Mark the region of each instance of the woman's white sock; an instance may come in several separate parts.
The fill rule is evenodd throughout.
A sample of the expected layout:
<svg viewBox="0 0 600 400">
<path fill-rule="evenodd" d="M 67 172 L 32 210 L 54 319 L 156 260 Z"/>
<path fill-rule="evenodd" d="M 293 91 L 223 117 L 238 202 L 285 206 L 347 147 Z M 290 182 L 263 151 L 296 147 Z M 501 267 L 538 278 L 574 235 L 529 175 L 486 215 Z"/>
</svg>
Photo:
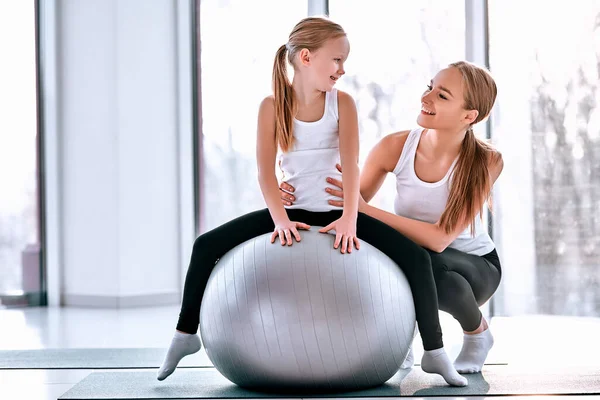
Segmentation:
<svg viewBox="0 0 600 400">
<path fill-rule="evenodd" d="M 481 372 L 484 363 L 490 350 L 494 344 L 494 340 L 489 328 L 482 332 L 477 334 L 464 334 L 463 343 L 460 353 L 454 363 L 454 366 L 459 373 L 476 373 Z"/>
</svg>

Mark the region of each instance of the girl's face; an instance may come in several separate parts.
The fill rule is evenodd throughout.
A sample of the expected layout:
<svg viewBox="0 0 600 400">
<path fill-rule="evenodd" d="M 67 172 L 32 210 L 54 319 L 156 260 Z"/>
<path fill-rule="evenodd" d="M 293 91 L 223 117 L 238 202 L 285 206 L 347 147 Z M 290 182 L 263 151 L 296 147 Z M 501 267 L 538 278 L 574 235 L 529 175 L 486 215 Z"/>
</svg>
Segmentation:
<svg viewBox="0 0 600 400">
<path fill-rule="evenodd" d="M 326 41 L 324 45 L 314 52 L 309 52 L 306 48 L 300 51 L 300 68 L 310 82 L 314 82 L 316 89 L 325 92 L 331 91 L 339 78 L 345 74 L 344 64 L 349 54 L 349 43 L 346 36 Z"/>
<path fill-rule="evenodd" d="M 450 67 L 440 71 L 431 81 L 427 87 L 421 98 L 421 111 L 416 121 L 421 127 L 438 130 L 448 130 L 453 131 L 465 129 L 474 121 L 477 115 L 477 110 L 464 110 L 464 97 L 463 80 L 461 72 L 456 67 Z"/>
</svg>

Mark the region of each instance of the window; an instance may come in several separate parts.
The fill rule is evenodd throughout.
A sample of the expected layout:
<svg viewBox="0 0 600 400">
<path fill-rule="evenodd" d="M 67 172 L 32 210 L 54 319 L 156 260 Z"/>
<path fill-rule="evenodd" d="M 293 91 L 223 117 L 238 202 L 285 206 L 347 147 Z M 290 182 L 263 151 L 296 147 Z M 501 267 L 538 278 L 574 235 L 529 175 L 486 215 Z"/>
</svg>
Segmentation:
<svg viewBox="0 0 600 400">
<path fill-rule="evenodd" d="M 503 286 L 496 303 L 496 312 L 504 315 L 527 314 L 548 314 L 582 316 L 599 315 L 600 307 L 600 158 L 600 5 L 597 1 L 555 2 L 538 1 L 490 0 L 490 67 L 499 85 L 499 94 L 492 124 L 492 134 L 505 159 L 505 170 L 499 182 L 497 201 L 498 207 L 494 221 L 497 242 L 503 262 Z M 543 18 L 530 18 L 541 13 L 543 9 Z"/>
<path fill-rule="evenodd" d="M 289 34 L 296 23 L 307 16 L 307 0 L 202 0 L 200 4 L 201 53 L 202 141 L 203 184 L 201 188 L 201 232 L 206 231 L 248 212 L 263 208 L 265 204 L 258 184 L 255 151 L 258 108 L 262 99 L 272 93 L 271 78 L 274 59 L 277 49 L 287 42 Z"/>
<path fill-rule="evenodd" d="M 34 2 L 0 2 L 0 46 L 5 54 L 9 55 L 0 67 L 0 109 L 3 113 L 0 122 L 0 304 L 21 304 L 25 301 L 23 295 L 39 294 L 41 290 L 40 243 L 39 235 L 38 190 L 38 166 L 36 63 L 35 15 Z"/>
<path fill-rule="evenodd" d="M 346 31 L 350 42 L 351 52 L 345 67 L 346 75 L 340 80 L 338 88 L 351 94 L 356 101 L 359 116 L 360 142 L 360 162 L 362 166 L 368 153 L 381 138 L 391 133 L 416 127 L 416 119 L 420 110 L 420 97 L 430 80 L 438 71 L 452 62 L 465 59 L 465 11 L 464 0 L 437 0 L 406 2 L 394 2 L 383 0 L 364 1 L 360 0 L 329 0 L 330 19 L 341 24 Z M 395 192 L 394 180 L 391 174 L 370 204 L 392 211 Z"/>
</svg>

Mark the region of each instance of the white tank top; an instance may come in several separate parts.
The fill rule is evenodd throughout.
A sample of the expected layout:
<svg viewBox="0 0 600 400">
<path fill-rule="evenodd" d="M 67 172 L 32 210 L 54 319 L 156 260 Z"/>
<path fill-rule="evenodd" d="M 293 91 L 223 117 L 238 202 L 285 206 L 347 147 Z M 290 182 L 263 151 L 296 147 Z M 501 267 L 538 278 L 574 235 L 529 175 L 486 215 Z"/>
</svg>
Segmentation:
<svg viewBox="0 0 600 400">
<path fill-rule="evenodd" d="M 278 164 L 283 176 L 282 180 L 292 185 L 295 189 L 294 195 L 296 199 L 294 204 L 285 208 L 292 209 L 303 209 L 317 212 L 335 210 L 341 208 L 328 204 L 328 200 L 336 198 L 325 191 L 326 186 L 331 186 L 326 181 L 327 176 L 341 180 L 341 174 L 335 167 L 336 163 L 340 163 L 338 124 L 338 109 L 337 90 L 332 88 L 332 92 L 326 92 L 324 112 L 320 120 L 312 122 L 305 122 L 294 119 L 293 128 L 294 142 L 292 148 L 287 152 L 278 154 Z"/>
<path fill-rule="evenodd" d="M 394 204 L 394 210 L 397 215 L 430 223 L 437 223 L 446 207 L 454 168 L 458 159 L 454 161 L 447 173 L 440 181 L 432 183 L 425 182 L 418 178 L 414 169 L 416 150 L 424 128 L 418 128 L 411 131 L 408 136 L 394 172 L 396 176 L 396 196 Z M 470 225 L 448 246 L 467 253 L 481 256 L 491 252 L 495 247 L 478 214 L 475 218 L 474 227 L 474 237 L 471 233 Z"/>
</svg>

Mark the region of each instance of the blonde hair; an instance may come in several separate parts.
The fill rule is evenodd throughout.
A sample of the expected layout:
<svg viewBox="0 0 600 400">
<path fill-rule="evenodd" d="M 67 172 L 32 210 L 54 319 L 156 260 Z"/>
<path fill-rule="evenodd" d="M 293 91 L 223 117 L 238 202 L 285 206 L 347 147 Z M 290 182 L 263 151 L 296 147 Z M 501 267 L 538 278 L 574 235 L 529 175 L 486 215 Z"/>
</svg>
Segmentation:
<svg viewBox="0 0 600 400">
<path fill-rule="evenodd" d="M 491 179 L 488 166 L 491 157 L 493 162 L 497 162 L 500 154 L 487 142 L 476 137 L 471 127 L 488 116 L 494 104 L 497 93 L 497 87 L 490 73 L 485 69 L 465 61 L 459 61 L 448 66 L 456 68 L 462 73 L 464 93 L 464 110 L 478 110 L 478 116 L 468 129 L 461 147 L 458 160 L 454 170 L 448 201 L 440 220 L 440 225 L 446 233 L 452 232 L 458 224 L 467 221 L 471 222 L 471 234 L 474 234 L 474 220 L 477 214 L 483 210 L 483 205 L 487 201 L 491 211 Z"/>
<path fill-rule="evenodd" d="M 285 152 L 289 150 L 293 143 L 293 119 L 296 113 L 296 104 L 293 90 L 287 74 L 287 62 L 293 65 L 294 58 L 300 50 L 305 48 L 312 52 L 322 47 L 329 40 L 347 35 L 341 26 L 325 18 L 319 17 L 309 17 L 300 21 L 293 29 L 289 36 L 288 44 L 283 45 L 277 50 L 274 62 L 272 81 L 275 106 L 275 139 L 281 150 Z"/>
</svg>

